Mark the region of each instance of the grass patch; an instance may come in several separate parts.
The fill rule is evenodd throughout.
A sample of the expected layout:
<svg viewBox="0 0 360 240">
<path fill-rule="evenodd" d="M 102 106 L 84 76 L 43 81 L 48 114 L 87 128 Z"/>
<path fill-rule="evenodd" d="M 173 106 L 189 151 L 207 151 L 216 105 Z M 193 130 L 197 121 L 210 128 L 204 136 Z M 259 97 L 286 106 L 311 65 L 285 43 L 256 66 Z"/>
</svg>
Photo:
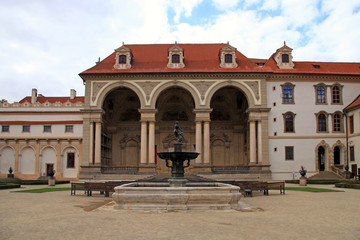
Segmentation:
<svg viewBox="0 0 360 240">
<path fill-rule="evenodd" d="M 39 189 L 35 189 L 25 190 L 14 191 L 12 192 L 17 192 L 34 193 L 42 193 L 47 192 L 64 191 L 68 191 L 72 189 L 70 188 L 41 188 Z"/>
<path fill-rule="evenodd" d="M 316 188 L 308 187 L 285 187 L 285 190 L 296 191 L 314 192 L 316 193 L 321 192 L 344 192 L 344 191 L 329 189 Z"/>
</svg>

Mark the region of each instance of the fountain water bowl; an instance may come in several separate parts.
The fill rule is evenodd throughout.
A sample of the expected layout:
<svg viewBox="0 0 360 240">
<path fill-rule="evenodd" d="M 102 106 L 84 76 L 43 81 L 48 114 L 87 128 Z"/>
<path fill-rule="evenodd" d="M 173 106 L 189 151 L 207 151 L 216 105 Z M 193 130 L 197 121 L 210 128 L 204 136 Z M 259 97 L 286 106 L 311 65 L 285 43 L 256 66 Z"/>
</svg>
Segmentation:
<svg viewBox="0 0 360 240">
<path fill-rule="evenodd" d="M 183 130 L 178 125 L 176 121 L 174 131 L 176 141 L 174 145 L 174 152 L 164 152 L 158 153 L 159 158 L 164 159 L 167 167 L 171 168 L 171 177 L 168 183 L 137 182 L 123 185 L 114 188 L 115 192 L 112 196 L 116 204 L 115 209 L 142 210 L 182 210 L 227 209 L 240 209 L 239 202 L 241 195 L 239 187 L 227 184 L 219 183 L 189 183 L 184 177 L 184 168 L 189 167 L 191 159 L 196 159 L 200 153 L 192 152 L 182 152 L 182 138 Z M 185 166 L 183 163 L 187 161 Z"/>
</svg>

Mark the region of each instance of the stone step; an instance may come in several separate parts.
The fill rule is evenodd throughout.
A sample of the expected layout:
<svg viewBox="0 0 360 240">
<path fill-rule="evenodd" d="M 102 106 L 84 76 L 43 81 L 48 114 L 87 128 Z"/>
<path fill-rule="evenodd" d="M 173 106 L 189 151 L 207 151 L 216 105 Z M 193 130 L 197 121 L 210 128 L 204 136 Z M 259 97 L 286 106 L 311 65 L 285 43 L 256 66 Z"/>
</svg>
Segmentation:
<svg viewBox="0 0 360 240">
<path fill-rule="evenodd" d="M 311 180 L 333 180 L 344 179 L 344 178 L 338 175 L 333 172 L 327 171 L 322 171 L 317 174 L 309 178 Z"/>
</svg>

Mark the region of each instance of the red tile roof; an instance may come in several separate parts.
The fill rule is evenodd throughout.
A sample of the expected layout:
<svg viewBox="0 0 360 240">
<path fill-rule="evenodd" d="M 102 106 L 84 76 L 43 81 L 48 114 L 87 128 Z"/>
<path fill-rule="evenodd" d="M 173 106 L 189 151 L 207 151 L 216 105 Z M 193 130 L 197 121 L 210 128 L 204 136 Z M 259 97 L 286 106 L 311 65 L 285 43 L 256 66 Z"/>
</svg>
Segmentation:
<svg viewBox="0 0 360 240">
<path fill-rule="evenodd" d="M 292 69 L 279 69 L 276 64 L 272 56 L 268 59 L 252 59 L 248 58 L 238 51 L 236 51 L 237 62 L 239 66 L 236 68 L 219 68 L 219 52 L 221 48 L 227 46 L 227 44 L 178 44 L 178 46 L 184 49 L 184 59 L 185 67 L 175 69 L 167 68 L 168 58 L 168 49 L 175 44 L 150 44 L 148 45 L 124 45 L 131 50 L 134 57 L 131 69 L 114 69 L 115 59 L 115 52 L 96 65 L 81 73 L 80 76 L 90 74 L 104 74 L 127 73 L 181 73 L 208 72 L 212 73 L 239 72 L 250 72 L 289 73 L 314 74 L 335 74 L 360 75 L 360 63 L 346 63 L 324 62 L 294 62 L 296 68 Z M 263 67 L 258 66 L 256 63 L 266 63 Z M 312 65 L 320 65 L 319 70 Z"/>
<path fill-rule="evenodd" d="M 69 101 L 69 102 L 73 103 L 80 102 L 84 103 L 85 101 L 85 97 L 76 97 L 75 99 L 71 100 L 70 97 L 52 97 L 38 96 L 37 98 L 37 102 L 42 103 L 42 104 L 46 102 L 53 103 L 57 102 L 64 103 Z M 31 100 L 31 96 L 28 96 L 24 98 L 20 101 L 20 103 L 29 102 L 30 104 Z"/>
<path fill-rule="evenodd" d="M 344 111 L 347 112 L 348 112 L 354 109 L 359 108 L 360 108 L 360 94 L 355 100 L 346 107 L 345 107 Z"/>
</svg>

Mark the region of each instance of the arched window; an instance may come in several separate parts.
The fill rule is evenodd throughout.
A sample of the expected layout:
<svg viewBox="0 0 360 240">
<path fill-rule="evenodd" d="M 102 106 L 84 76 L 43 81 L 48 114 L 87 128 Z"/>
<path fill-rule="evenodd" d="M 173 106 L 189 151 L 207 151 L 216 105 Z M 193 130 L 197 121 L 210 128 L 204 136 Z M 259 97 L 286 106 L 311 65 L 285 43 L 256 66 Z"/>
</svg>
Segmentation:
<svg viewBox="0 0 360 240">
<path fill-rule="evenodd" d="M 340 87 L 336 85 L 332 87 L 332 103 L 335 104 L 340 104 L 341 102 L 341 94 Z"/>
<path fill-rule="evenodd" d="M 326 115 L 322 113 L 318 115 L 318 131 L 321 132 L 326 132 L 327 130 L 327 122 Z"/>
<path fill-rule="evenodd" d="M 284 117 L 284 132 L 295 132 L 294 124 L 294 120 L 295 114 L 291 112 L 288 112 L 283 115 Z"/>
<path fill-rule="evenodd" d="M 339 114 L 334 114 L 333 117 L 333 131 L 336 132 L 341 132 L 342 129 L 341 124 L 341 115 Z"/>
<path fill-rule="evenodd" d="M 232 63 L 232 54 L 226 54 L 225 57 L 225 63 Z"/>
<path fill-rule="evenodd" d="M 294 103 L 294 98 L 293 93 L 294 85 L 290 83 L 288 83 L 280 86 L 282 86 L 283 93 L 282 94 L 283 103 Z"/>
<path fill-rule="evenodd" d="M 287 54 L 282 54 L 282 62 L 285 63 L 289 63 L 289 55 Z"/>
<path fill-rule="evenodd" d="M 119 58 L 119 64 L 126 64 L 126 56 L 124 55 L 120 55 Z"/>
<path fill-rule="evenodd" d="M 323 86 L 318 86 L 317 89 L 317 103 L 323 104 L 321 103 L 326 103 L 325 87 Z"/>
<path fill-rule="evenodd" d="M 172 63 L 180 63 L 180 55 L 178 54 L 173 54 L 172 57 Z"/>
</svg>

